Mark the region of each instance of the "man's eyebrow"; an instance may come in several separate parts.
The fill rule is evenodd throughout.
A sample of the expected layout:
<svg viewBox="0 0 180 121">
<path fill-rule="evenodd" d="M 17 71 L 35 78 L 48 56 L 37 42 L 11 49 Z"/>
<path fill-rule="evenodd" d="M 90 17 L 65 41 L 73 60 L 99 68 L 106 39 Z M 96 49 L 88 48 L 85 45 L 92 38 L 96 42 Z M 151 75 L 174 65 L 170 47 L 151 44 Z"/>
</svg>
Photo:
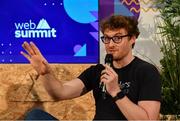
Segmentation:
<svg viewBox="0 0 180 121">
<path fill-rule="evenodd" d="M 124 35 L 121 33 L 117 33 L 112 36 L 120 35 Z M 103 35 L 109 37 L 111 37 L 109 35 L 105 34 Z"/>
<path fill-rule="evenodd" d="M 117 34 L 113 34 L 116 35 L 123 35 L 123 33 L 115 33 Z"/>
</svg>

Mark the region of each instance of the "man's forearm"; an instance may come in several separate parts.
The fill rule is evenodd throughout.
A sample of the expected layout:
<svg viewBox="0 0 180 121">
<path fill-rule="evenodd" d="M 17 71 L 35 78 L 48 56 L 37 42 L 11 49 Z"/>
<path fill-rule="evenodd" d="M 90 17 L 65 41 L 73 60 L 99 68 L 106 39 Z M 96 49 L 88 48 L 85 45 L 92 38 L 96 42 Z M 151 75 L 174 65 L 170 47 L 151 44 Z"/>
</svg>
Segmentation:
<svg viewBox="0 0 180 121">
<path fill-rule="evenodd" d="M 57 79 L 53 73 L 54 72 L 51 72 L 47 74 L 41 76 L 44 86 L 50 96 L 56 100 L 60 100 L 63 96 L 62 97 L 63 91 L 63 86 L 62 82 L 61 82 Z"/>
<path fill-rule="evenodd" d="M 131 101 L 129 100 L 127 96 L 123 97 L 125 98 L 116 101 L 116 103 L 119 108 L 124 115 L 128 120 L 148 120 L 149 118 L 148 114 L 144 109 L 139 106 L 135 104 Z"/>
</svg>

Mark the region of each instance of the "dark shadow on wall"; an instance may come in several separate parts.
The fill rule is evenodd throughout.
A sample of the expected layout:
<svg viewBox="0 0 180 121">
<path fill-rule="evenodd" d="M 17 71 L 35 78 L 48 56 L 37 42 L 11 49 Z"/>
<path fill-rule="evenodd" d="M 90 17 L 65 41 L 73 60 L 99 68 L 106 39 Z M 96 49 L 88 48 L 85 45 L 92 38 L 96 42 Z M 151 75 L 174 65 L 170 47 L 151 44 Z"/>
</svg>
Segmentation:
<svg viewBox="0 0 180 121">
<path fill-rule="evenodd" d="M 44 101 L 38 100 L 38 95 L 35 94 L 35 90 L 31 90 L 31 94 L 33 92 L 36 97 L 35 101 L 32 100 L 32 101 L 27 100 L 28 95 L 27 97 L 28 90 L 30 87 L 29 85 L 21 84 L 17 84 L 9 86 L 8 90 L 6 94 L 6 99 L 7 107 L 5 111 L 0 112 L 0 120 L 24 120 L 26 113 L 35 108 L 39 108 L 43 110 L 45 110 L 43 105 L 48 103 L 48 112 L 50 113 L 57 118 L 63 120 L 87 120 L 87 114 L 85 109 L 81 106 L 81 103 L 78 104 L 77 102 L 73 100 L 69 100 L 57 102 L 53 101 Z M 83 103 L 87 103 L 85 102 L 83 101 Z M 22 100 L 23 99 L 25 100 Z"/>
<path fill-rule="evenodd" d="M 28 85 L 16 84 L 15 85 L 11 85 L 8 89 L 7 93 L 6 94 L 7 109 L 1 112 L 0 113 L 0 120 L 22 120 L 24 117 L 27 111 L 28 111 L 35 107 L 38 107 L 43 109 L 43 107 L 42 102 L 37 102 L 39 101 L 34 102 L 30 101 L 20 101 L 16 100 L 19 98 L 23 98 L 22 97 L 24 94 L 23 90 L 20 90 L 23 92 L 19 93 L 16 91 L 21 87 L 23 87 L 25 89 L 29 87 Z"/>
</svg>

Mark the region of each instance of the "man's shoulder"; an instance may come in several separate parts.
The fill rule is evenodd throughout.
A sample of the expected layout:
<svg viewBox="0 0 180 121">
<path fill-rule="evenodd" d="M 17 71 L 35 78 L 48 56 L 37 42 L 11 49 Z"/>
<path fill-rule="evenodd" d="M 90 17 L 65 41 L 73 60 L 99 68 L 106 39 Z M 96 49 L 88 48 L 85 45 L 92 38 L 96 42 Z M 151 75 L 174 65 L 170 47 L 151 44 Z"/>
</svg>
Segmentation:
<svg viewBox="0 0 180 121">
<path fill-rule="evenodd" d="M 92 65 L 88 68 L 92 69 L 96 69 L 99 70 L 100 69 L 101 70 L 105 68 L 102 64 L 95 64 L 97 65 Z"/>
<path fill-rule="evenodd" d="M 151 63 L 144 60 L 138 57 L 134 57 L 136 58 L 136 64 L 138 69 L 146 70 L 146 69 L 150 70 L 148 69 L 152 70 L 150 69 L 157 70 L 157 67 Z"/>
</svg>

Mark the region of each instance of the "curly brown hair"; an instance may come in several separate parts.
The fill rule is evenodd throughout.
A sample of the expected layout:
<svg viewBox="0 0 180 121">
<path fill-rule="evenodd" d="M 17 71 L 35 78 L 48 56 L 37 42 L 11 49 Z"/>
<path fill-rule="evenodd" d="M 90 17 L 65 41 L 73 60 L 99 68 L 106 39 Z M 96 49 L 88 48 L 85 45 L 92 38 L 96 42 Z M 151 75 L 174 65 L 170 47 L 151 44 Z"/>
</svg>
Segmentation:
<svg viewBox="0 0 180 121">
<path fill-rule="evenodd" d="M 136 18 L 134 17 L 124 16 L 118 15 L 114 15 L 110 17 L 101 21 L 100 27 L 103 34 L 104 34 L 104 31 L 108 29 L 111 30 L 115 30 L 123 28 L 127 31 L 130 36 L 130 37 L 135 36 L 137 38 L 139 35 L 140 34 L 138 26 L 138 22 Z M 132 46 L 133 49 L 134 45 L 134 43 Z"/>
</svg>

